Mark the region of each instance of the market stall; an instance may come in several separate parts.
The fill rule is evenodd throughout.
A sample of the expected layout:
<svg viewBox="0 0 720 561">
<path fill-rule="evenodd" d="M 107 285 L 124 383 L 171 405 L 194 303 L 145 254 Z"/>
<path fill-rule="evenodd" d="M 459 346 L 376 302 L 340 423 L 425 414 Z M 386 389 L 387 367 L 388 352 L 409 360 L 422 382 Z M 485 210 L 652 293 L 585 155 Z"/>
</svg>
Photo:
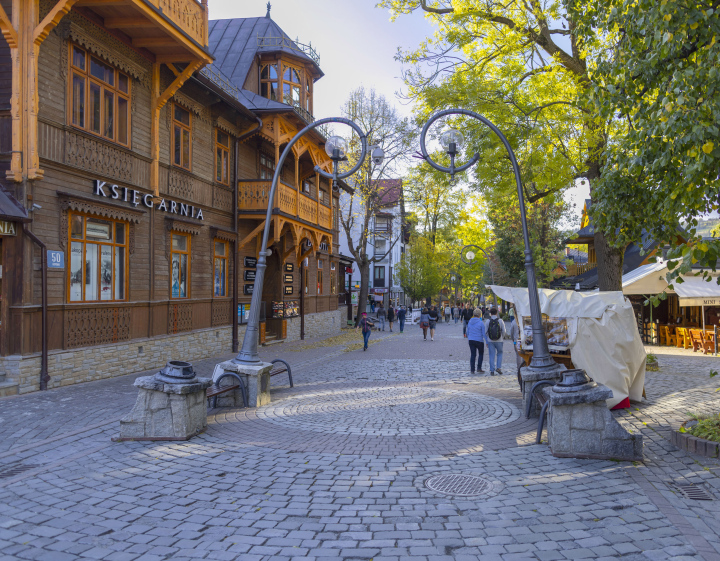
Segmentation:
<svg viewBox="0 0 720 561">
<path fill-rule="evenodd" d="M 641 401 L 644 386 L 646 354 L 635 324 L 635 316 L 631 305 L 620 292 L 579 292 L 560 290 L 538 289 L 542 317 L 550 352 L 569 351 L 572 362 L 576 368 L 584 369 L 590 377 L 613 390 L 613 398 L 607 401 L 610 408 L 620 405 L 629 406 L 629 401 Z M 532 350 L 532 331 L 530 323 L 530 307 L 527 289 L 498 286 L 489 287 L 499 297 L 514 304 L 518 312 L 522 337 L 522 348 Z"/>
</svg>

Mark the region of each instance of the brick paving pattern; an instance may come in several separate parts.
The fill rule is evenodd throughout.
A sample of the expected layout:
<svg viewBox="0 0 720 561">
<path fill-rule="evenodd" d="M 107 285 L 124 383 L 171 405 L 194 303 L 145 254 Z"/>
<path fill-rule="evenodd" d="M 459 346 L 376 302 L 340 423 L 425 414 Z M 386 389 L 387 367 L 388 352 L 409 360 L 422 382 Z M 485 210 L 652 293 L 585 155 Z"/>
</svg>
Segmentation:
<svg viewBox="0 0 720 561">
<path fill-rule="evenodd" d="M 720 561 L 720 461 L 682 453 L 669 443 L 669 431 L 687 418 L 685 412 L 711 408 L 719 403 L 708 373 L 717 367 L 718 359 L 673 349 L 655 349 L 662 370 L 647 375 L 647 401 L 617 414 L 621 423 L 645 436 L 645 462 L 630 463 L 552 458 L 546 444 L 534 445 L 536 422 L 519 415 L 520 396 L 514 374 L 514 353 L 507 343 L 504 361 L 505 376 L 470 375 L 467 346 L 459 325 L 440 324 L 435 342 L 423 342 L 416 327 L 403 334 L 372 334 L 381 340 L 365 352 L 346 352 L 343 347 L 318 347 L 297 351 L 298 344 L 262 348 L 263 359 L 284 358 L 293 365 L 294 389 L 281 376 L 273 379 L 273 404 L 259 409 L 217 409 L 210 412 L 208 432 L 185 443 L 112 443 L 120 417 L 131 409 L 137 394 L 131 383 L 138 374 L 0 401 L 0 560 L 44 560 L 107 559 L 112 561 L 210 559 L 232 560 L 345 559 L 412 561 L 618 559 L 633 561 L 674 560 Z M 453 497 L 432 491 L 423 484 L 431 476 L 448 473 L 480 476 L 492 483 L 492 492 L 478 497 Z M 674 485 L 693 482 L 716 499 L 696 502 L 683 497 Z M 200 375 L 205 375 L 225 356 L 195 364 Z"/>
</svg>

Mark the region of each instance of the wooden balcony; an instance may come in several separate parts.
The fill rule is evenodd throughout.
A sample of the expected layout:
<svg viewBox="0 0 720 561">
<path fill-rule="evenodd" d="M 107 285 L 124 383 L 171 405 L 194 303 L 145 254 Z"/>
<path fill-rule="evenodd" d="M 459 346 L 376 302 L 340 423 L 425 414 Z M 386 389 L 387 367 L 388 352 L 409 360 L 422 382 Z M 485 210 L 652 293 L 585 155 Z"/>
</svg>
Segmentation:
<svg viewBox="0 0 720 561">
<path fill-rule="evenodd" d="M 333 221 L 331 209 L 312 198 L 300 193 L 293 187 L 281 182 L 278 186 L 275 196 L 273 207 L 281 212 L 327 230 L 331 230 L 333 226 Z M 242 211 L 256 211 L 260 213 L 265 213 L 268 205 L 271 182 L 258 180 L 256 181 L 241 181 L 238 185 L 238 208 Z"/>
<path fill-rule="evenodd" d="M 594 263 L 589 263 L 575 264 L 575 263 L 568 265 L 567 272 L 567 276 L 577 276 L 597 267 L 597 264 L 593 262 Z"/>
</svg>

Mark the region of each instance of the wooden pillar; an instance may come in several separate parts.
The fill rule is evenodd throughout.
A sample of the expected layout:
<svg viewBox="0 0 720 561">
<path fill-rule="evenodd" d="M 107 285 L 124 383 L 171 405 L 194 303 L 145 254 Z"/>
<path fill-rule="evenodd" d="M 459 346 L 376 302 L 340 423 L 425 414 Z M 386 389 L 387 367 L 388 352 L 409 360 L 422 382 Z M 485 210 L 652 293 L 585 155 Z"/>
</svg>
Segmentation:
<svg viewBox="0 0 720 561">
<path fill-rule="evenodd" d="M 159 197 L 159 124 L 161 107 L 160 109 L 158 102 L 160 95 L 160 63 L 155 62 L 152 65 L 150 89 L 151 87 L 151 158 L 150 187 L 155 197 Z"/>
<path fill-rule="evenodd" d="M 299 216 L 300 197 L 301 189 L 299 177 L 299 157 L 295 157 L 295 185 L 297 194 L 296 199 L 296 207 L 295 212 L 296 216 Z"/>
<path fill-rule="evenodd" d="M 315 176 L 316 194 L 316 223 L 320 225 L 320 175 L 316 172 Z M 316 250 L 320 248 L 315 248 Z"/>
</svg>

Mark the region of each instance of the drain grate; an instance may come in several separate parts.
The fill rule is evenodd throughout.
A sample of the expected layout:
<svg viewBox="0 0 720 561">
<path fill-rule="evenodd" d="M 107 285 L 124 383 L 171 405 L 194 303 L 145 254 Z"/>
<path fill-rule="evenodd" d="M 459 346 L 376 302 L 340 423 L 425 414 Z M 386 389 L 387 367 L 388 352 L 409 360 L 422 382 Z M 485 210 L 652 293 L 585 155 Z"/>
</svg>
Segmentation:
<svg viewBox="0 0 720 561">
<path fill-rule="evenodd" d="M 491 482 L 477 476 L 462 474 L 444 474 L 435 476 L 428 478 L 425 482 L 425 486 L 429 489 L 433 491 L 448 495 L 467 497 L 471 497 L 481 495 L 491 491 L 493 487 Z"/>
<path fill-rule="evenodd" d="M 703 489 L 694 484 L 680 484 L 676 483 L 675 486 L 678 490 L 685 498 L 693 500 L 711 501 L 714 498 Z"/>
<path fill-rule="evenodd" d="M 4 470 L 0 471 L 0 479 L 5 479 L 13 477 L 22 473 L 29 470 L 39 467 L 39 465 L 33 464 L 19 464 Z"/>
</svg>

